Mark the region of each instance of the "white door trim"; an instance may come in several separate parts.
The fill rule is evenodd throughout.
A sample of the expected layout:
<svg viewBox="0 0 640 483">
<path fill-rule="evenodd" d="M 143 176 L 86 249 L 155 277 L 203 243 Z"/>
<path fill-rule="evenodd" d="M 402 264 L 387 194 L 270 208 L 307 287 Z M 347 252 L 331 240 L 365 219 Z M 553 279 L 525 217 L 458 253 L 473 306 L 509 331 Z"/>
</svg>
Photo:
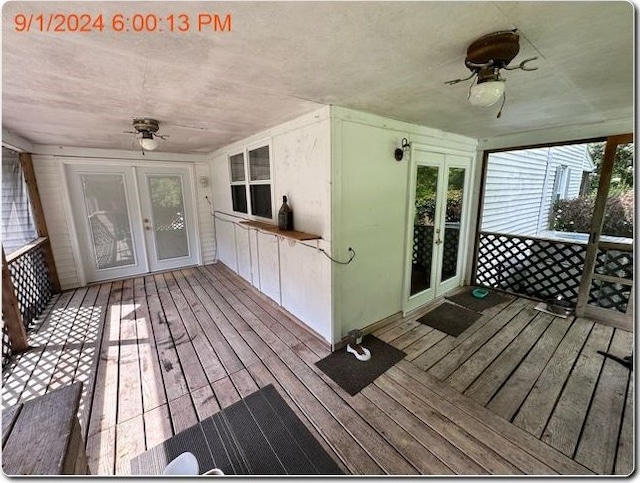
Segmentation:
<svg viewBox="0 0 640 483">
<path fill-rule="evenodd" d="M 64 192 L 62 199 L 67 222 L 67 226 L 71 239 L 71 250 L 75 264 L 79 286 L 86 286 L 89 282 L 87 263 L 84 259 L 80 229 L 75 218 L 74 201 L 71 194 L 70 174 L 68 168 L 72 169 L 83 166 L 95 167 L 98 162 L 101 167 L 118 167 L 129 166 L 133 168 L 165 168 L 186 169 L 188 173 L 188 180 L 190 195 L 184 198 L 185 203 L 190 203 L 192 208 L 192 227 L 194 238 L 194 264 L 199 266 L 202 262 L 202 246 L 200 238 L 200 223 L 197 199 L 197 190 L 194 163 L 189 161 L 182 162 L 168 161 L 152 161 L 128 159 L 117 159 L 75 158 L 67 158 L 56 156 L 53 160 L 57 164 Z M 140 205 L 140 195 L 137 180 L 137 170 L 133 169 L 134 174 L 136 203 Z M 141 210 L 138 211 L 139 218 L 136 222 L 142 226 Z M 148 264 L 148 256 L 145 245 L 144 261 Z"/>
<path fill-rule="evenodd" d="M 404 268 L 403 286 L 402 311 L 404 315 L 426 304 L 450 290 L 461 286 L 464 282 L 465 271 L 467 262 L 466 251 L 468 247 L 468 237 L 471 196 L 470 190 L 473 173 L 472 161 L 474 157 L 471 153 L 453 149 L 439 148 L 412 142 L 407 195 Z M 413 231 L 413 216 L 415 201 L 416 179 L 418 165 L 425 166 L 433 166 L 438 168 L 438 194 L 434 224 L 435 228 L 445 226 L 446 196 L 448 184 L 449 168 L 465 168 L 465 174 L 461 220 L 461 229 L 459 235 L 458 254 L 456 276 L 439 283 L 443 259 L 443 245 L 432 253 L 432 266 L 430 287 L 424 291 L 411 296 L 410 292 L 412 272 L 411 268 Z M 418 152 L 441 157 L 440 162 L 418 162 Z"/>
</svg>

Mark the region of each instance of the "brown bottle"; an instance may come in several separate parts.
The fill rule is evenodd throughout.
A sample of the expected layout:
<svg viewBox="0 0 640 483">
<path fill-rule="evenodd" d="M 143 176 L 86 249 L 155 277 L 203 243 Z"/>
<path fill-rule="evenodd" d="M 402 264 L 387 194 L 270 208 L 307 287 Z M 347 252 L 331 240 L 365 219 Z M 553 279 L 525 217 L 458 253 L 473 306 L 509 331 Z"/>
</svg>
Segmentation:
<svg viewBox="0 0 640 483">
<path fill-rule="evenodd" d="M 283 195 L 283 203 L 280 208 L 278 214 L 278 228 L 281 230 L 287 230 L 285 231 L 293 230 L 293 212 L 287 203 L 287 197 Z"/>
</svg>

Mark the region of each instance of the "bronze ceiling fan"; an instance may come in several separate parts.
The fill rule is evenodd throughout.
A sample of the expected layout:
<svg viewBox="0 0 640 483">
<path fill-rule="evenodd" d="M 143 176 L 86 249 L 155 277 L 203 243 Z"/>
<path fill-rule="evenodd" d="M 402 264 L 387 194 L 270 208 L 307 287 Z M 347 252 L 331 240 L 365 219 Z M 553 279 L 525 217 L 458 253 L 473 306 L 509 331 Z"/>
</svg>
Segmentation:
<svg viewBox="0 0 640 483">
<path fill-rule="evenodd" d="M 149 118 L 133 118 L 133 127 L 136 131 L 124 131 L 125 133 L 132 134 L 136 134 L 136 136 L 142 149 L 142 152 L 155 150 L 158 146 L 157 138 L 164 140 L 169 136 L 157 134 L 159 127 L 159 123 L 157 120 Z"/>
<path fill-rule="evenodd" d="M 509 66 L 510 62 L 514 59 L 519 52 L 519 35 L 516 28 L 515 30 L 499 31 L 485 35 L 474 41 L 468 46 L 464 65 L 472 72 L 468 77 L 448 81 L 444 84 L 453 85 L 474 78 L 469 90 L 469 101 L 473 106 L 488 107 L 502 99 L 502 105 L 497 117 L 500 117 L 506 99 L 505 92 L 505 80 L 499 71 L 504 70 L 517 70 L 530 71 L 537 70 L 539 67 L 530 67 L 526 64 L 538 58 L 534 57 L 526 59 L 516 66 Z"/>
</svg>

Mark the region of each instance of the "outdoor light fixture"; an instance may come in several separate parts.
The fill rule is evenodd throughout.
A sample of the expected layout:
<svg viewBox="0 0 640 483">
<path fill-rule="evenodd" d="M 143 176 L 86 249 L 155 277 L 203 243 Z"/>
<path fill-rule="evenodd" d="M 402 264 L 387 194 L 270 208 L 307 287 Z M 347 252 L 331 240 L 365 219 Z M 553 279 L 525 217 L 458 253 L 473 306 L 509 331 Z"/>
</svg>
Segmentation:
<svg viewBox="0 0 640 483">
<path fill-rule="evenodd" d="M 488 107 L 493 105 L 501 99 L 503 107 L 506 99 L 505 88 L 505 80 L 500 74 L 500 70 L 521 70 L 528 71 L 537 70 L 537 67 L 526 67 L 527 63 L 538 58 L 536 57 L 526 59 L 516 66 L 508 68 L 508 65 L 519 52 L 519 36 L 516 29 L 509 31 L 499 31 L 484 36 L 471 43 L 467 49 L 467 54 L 465 60 L 465 66 L 472 72 L 468 77 L 444 82 L 448 85 L 453 85 L 474 78 L 475 82 L 470 86 L 468 100 L 473 106 Z M 502 106 L 497 116 L 500 117 L 502 110 Z"/>
<path fill-rule="evenodd" d="M 394 152 L 394 156 L 397 161 L 401 161 L 403 158 L 405 150 L 406 151 L 410 148 L 410 144 L 407 139 L 408 138 L 403 138 L 401 142 L 401 146 L 400 148 L 396 148 Z"/>
</svg>

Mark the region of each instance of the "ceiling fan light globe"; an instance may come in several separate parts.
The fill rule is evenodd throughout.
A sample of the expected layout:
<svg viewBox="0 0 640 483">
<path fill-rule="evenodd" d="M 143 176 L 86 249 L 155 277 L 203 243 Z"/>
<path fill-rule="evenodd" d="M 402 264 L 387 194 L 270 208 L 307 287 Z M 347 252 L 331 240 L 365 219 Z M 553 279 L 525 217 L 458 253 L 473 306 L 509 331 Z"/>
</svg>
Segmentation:
<svg viewBox="0 0 640 483">
<path fill-rule="evenodd" d="M 152 151 L 158 148 L 158 141 L 154 138 L 152 138 L 144 137 L 139 139 L 139 142 L 143 150 L 148 151 Z"/>
<path fill-rule="evenodd" d="M 505 88 L 505 81 L 488 81 L 486 82 L 478 83 L 473 85 L 470 90 L 469 102 L 474 106 L 483 107 L 488 107 L 494 104 L 500 100 L 504 94 Z"/>
</svg>

